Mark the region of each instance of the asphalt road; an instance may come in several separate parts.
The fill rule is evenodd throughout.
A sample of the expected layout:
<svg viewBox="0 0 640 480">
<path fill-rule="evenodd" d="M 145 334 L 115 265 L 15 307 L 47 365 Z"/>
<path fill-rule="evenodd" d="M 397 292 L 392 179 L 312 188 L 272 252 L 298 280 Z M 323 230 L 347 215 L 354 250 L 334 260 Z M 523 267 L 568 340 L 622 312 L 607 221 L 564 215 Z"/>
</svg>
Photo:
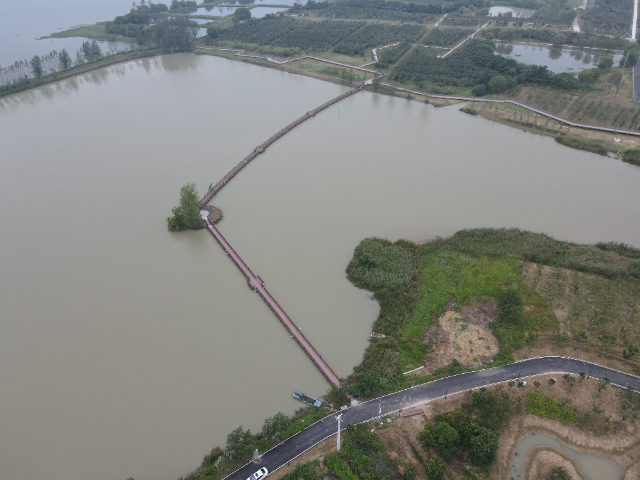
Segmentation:
<svg viewBox="0 0 640 480">
<path fill-rule="evenodd" d="M 623 387 L 630 385 L 636 390 L 640 392 L 640 377 L 610 369 L 590 362 L 564 357 L 539 357 L 521 361 L 505 366 L 465 373 L 441 379 L 359 404 L 324 418 L 263 454 L 224 478 L 231 480 L 245 480 L 258 469 L 266 467 L 270 474 L 323 440 L 337 433 L 337 415 L 341 414 L 341 431 L 349 424 L 356 424 L 366 422 L 373 418 L 388 414 L 450 394 L 512 380 L 543 374 L 571 374 L 578 375 L 581 371 L 597 379 L 609 378 L 613 384 Z"/>
</svg>

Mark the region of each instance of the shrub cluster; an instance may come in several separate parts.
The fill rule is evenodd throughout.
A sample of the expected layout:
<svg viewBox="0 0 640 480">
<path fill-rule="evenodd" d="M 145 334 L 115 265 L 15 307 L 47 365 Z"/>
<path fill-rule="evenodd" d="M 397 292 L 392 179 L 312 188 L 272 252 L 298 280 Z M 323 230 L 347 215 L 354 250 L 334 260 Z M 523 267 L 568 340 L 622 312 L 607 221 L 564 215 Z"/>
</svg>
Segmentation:
<svg viewBox="0 0 640 480">
<path fill-rule="evenodd" d="M 526 407 L 527 412 L 537 415 L 551 418 L 570 424 L 574 423 L 577 418 L 577 414 L 575 410 L 569 409 L 563 406 L 561 402 L 552 399 L 536 392 L 528 392 Z"/>
<path fill-rule="evenodd" d="M 425 450 L 437 450 L 443 458 L 447 459 L 456 456 L 465 456 L 467 460 L 474 464 L 481 466 L 491 465 L 496 459 L 496 455 L 499 445 L 499 429 L 508 426 L 510 416 L 514 413 L 515 409 L 508 394 L 501 389 L 491 391 L 484 388 L 471 394 L 471 402 L 463 404 L 461 408 L 444 414 L 435 416 L 432 422 L 427 424 L 417 438 Z"/>
<path fill-rule="evenodd" d="M 355 426 L 351 424 L 346 426 L 344 439 L 340 451 L 327 455 L 323 461 L 330 474 L 335 475 L 342 480 L 382 480 L 386 479 L 394 480 L 402 478 L 398 470 L 396 462 L 386 453 L 386 447 L 375 434 L 369 431 L 366 425 Z"/>
<path fill-rule="evenodd" d="M 382 239 L 374 238 L 365 239 L 356 249 L 354 257 L 347 267 L 348 278 L 357 286 L 371 290 L 386 289 L 400 289 L 410 284 L 416 275 L 417 271 L 412 253 L 401 246 Z"/>
</svg>

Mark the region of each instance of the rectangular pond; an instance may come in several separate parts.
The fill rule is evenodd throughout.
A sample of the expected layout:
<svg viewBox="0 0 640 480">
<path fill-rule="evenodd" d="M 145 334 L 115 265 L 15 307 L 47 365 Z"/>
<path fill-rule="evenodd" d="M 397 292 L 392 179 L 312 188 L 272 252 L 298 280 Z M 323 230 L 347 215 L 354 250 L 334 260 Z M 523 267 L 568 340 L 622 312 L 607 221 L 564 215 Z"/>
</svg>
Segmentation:
<svg viewBox="0 0 640 480">
<path fill-rule="evenodd" d="M 489 10 L 489 16 L 496 16 L 500 14 L 504 15 L 510 13 L 515 17 L 529 17 L 536 13 L 534 9 L 521 8 L 508 6 L 492 6 Z"/>
<path fill-rule="evenodd" d="M 596 66 L 604 55 L 602 52 L 598 54 L 580 50 L 560 49 L 550 48 L 545 46 L 523 45 L 498 43 L 496 46 L 496 53 L 508 58 L 512 58 L 519 62 L 527 64 L 547 66 L 547 68 L 555 73 L 561 73 L 566 72 L 573 73 L 577 73 L 582 70 L 592 68 Z M 614 64 L 617 65 L 623 55 L 619 54 L 612 55 L 614 60 Z"/>
</svg>

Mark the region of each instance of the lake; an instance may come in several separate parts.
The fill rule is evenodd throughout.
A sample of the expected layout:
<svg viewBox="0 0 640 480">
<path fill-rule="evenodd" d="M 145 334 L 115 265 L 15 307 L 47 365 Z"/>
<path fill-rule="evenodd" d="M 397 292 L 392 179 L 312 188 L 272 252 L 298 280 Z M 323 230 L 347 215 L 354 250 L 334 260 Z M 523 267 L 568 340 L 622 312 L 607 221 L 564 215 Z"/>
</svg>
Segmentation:
<svg viewBox="0 0 640 480">
<path fill-rule="evenodd" d="M 521 8 L 508 6 L 492 6 L 489 10 L 489 16 L 496 16 L 500 14 L 504 15 L 508 13 L 512 13 L 513 17 L 529 17 L 536 13 L 534 9 Z"/>
<path fill-rule="evenodd" d="M 0 337 L 0 424 L 0 478 L 44 478 L 56 480 L 112 479 L 173 480 L 193 470 L 212 447 L 223 444 L 227 433 L 240 425 L 258 432 L 265 418 L 281 411 L 290 415 L 302 405 L 290 396 L 297 389 L 317 398 L 329 389 L 325 380 L 207 231 L 167 233 L 166 222 L 182 185 L 194 181 L 202 192 L 272 134 L 309 110 L 345 91 L 346 87 L 276 70 L 209 56 L 176 54 L 118 64 L 0 100 L 0 193 L 0 251 L 3 333 Z M 640 168 L 617 160 L 563 147 L 552 139 L 520 131 L 459 112 L 459 105 L 443 108 L 362 91 L 292 130 L 240 173 L 212 201 L 225 215 L 218 228 L 338 375 L 344 378 L 361 359 L 379 307 L 369 294 L 349 284 L 344 271 L 356 245 L 367 236 L 423 241 L 473 227 L 521 227 L 577 242 L 616 241 L 640 246 L 640 222 L 630 222 L 640 201 Z"/>
<path fill-rule="evenodd" d="M 35 55 L 46 55 L 52 50 L 60 51 L 65 47 L 74 60 L 76 52 L 87 39 L 79 37 L 46 39 L 38 40 L 39 38 L 80 25 L 91 24 L 101 21 L 112 20 L 115 16 L 127 13 L 131 7 L 131 2 L 127 0 L 110 0 L 106 2 L 98 0 L 35 0 L 27 2 L 8 2 L 2 6 L 2 14 L 0 18 L 0 66 L 6 67 L 20 60 L 29 60 Z M 100 42 L 103 52 L 109 51 L 109 47 L 106 42 Z M 118 48 L 123 48 L 127 45 L 121 43 Z"/>
</svg>

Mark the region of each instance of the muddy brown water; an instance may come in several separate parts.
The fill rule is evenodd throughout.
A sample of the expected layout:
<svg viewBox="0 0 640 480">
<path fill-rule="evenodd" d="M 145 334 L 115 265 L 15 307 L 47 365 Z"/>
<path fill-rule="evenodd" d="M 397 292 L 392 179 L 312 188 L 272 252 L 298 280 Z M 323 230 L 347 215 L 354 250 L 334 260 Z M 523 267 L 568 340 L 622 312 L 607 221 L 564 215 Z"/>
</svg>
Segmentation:
<svg viewBox="0 0 640 480">
<path fill-rule="evenodd" d="M 265 417 L 301 407 L 290 395 L 296 389 L 317 397 L 328 389 L 324 379 L 206 231 L 170 234 L 164 225 L 182 185 L 194 180 L 202 192 L 264 140 L 305 112 L 348 89 L 344 86 L 219 58 L 182 53 L 116 65 L 0 100 L 0 315 L 2 330 L 0 337 L 0 478 L 47 478 L 53 480 L 109 479 L 173 480 L 197 467 L 205 454 L 239 424 L 258 432 Z M 546 137 L 529 134 L 458 112 L 459 105 L 440 109 L 420 103 L 362 91 L 294 129 L 238 175 L 213 200 L 225 215 L 218 228 L 340 377 L 348 375 L 361 358 L 379 307 L 367 292 L 356 289 L 346 280 L 344 270 L 357 243 L 368 235 L 421 242 L 470 227 L 520 227 L 579 242 L 618 241 L 640 246 L 640 227 L 634 207 L 640 203 L 640 168 L 619 161 L 563 147 Z"/>
<path fill-rule="evenodd" d="M 623 471 L 622 466 L 611 458 L 575 450 L 567 446 L 553 438 L 543 434 L 531 433 L 521 440 L 516 449 L 513 459 L 509 477 L 516 480 L 522 479 L 523 472 L 527 457 L 532 449 L 539 446 L 548 446 L 570 457 L 575 461 L 581 473 L 588 480 L 617 480 L 621 478 Z"/>
</svg>

